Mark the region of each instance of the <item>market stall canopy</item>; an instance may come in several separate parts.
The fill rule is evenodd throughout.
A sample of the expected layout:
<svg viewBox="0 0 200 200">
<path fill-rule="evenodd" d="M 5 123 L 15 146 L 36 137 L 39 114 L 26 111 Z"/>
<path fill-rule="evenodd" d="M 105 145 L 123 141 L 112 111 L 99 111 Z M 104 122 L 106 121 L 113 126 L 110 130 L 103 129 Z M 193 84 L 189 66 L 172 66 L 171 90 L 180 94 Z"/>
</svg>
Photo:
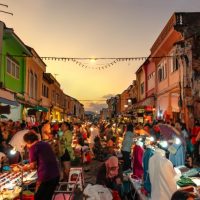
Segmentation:
<svg viewBox="0 0 200 200">
<path fill-rule="evenodd" d="M 0 119 L 6 119 L 8 118 L 4 115 L 0 115 Z"/>
<path fill-rule="evenodd" d="M 160 132 L 164 139 L 169 140 L 173 139 L 174 136 L 178 136 L 180 135 L 176 129 L 170 125 L 166 124 L 158 124 L 158 126 L 160 130 Z"/>
<path fill-rule="evenodd" d="M 149 134 L 146 130 L 142 129 L 135 129 L 135 131 L 134 132 L 139 135 L 145 135 L 149 136 Z"/>
<path fill-rule="evenodd" d="M 10 100 L 0 97 L 0 102 L 6 104 L 16 106 L 18 106 L 18 103 L 15 101 Z"/>
<path fill-rule="evenodd" d="M 153 108 L 155 105 L 155 97 L 154 96 L 150 96 L 146 98 L 141 100 L 142 101 L 140 101 L 136 103 L 134 103 L 132 107 L 133 107 L 133 109 L 139 108 L 143 108 L 147 106 L 151 106 Z"/>
<path fill-rule="evenodd" d="M 40 106 L 36 106 L 32 109 L 34 109 L 38 111 L 44 112 L 48 112 L 48 109 L 44 107 Z"/>
</svg>

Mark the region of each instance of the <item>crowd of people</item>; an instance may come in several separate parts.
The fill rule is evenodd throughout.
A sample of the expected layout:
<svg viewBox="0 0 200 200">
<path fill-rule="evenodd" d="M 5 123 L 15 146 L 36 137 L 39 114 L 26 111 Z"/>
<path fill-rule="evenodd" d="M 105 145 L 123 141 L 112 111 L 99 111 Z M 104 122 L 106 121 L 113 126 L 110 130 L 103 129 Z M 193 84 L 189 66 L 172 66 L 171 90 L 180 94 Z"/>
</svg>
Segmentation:
<svg viewBox="0 0 200 200">
<path fill-rule="evenodd" d="M 35 199 L 40 200 L 45 193 L 46 200 L 51 199 L 56 186 L 60 180 L 68 180 L 71 163 L 77 158 L 76 147 L 79 146 L 81 150 L 79 155 L 82 164 L 83 160 L 82 147 L 86 146 L 90 149 L 89 156 L 86 156 L 86 162 L 92 158 L 104 162 L 97 173 L 97 183 L 105 186 L 117 192 L 120 199 L 133 198 L 132 187 L 130 187 L 130 181 L 125 180 L 121 172 L 130 170 L 133 172 L 133 176 L 142 179 L 146 174 L 145 166 L 148 170 L 148 165 L 142 160 L 146 157 L 145 152 L 148 152 L 148 157 L 151 153 L 148 149 L 148 144 L 144 144 L 144 139 L 153 137 L 155 142 L 166 140 L 165 132 L 163 132 L 160 124 L 170 126 L 174 130 L 182 145 L 173 143 L 176 138 L 168 141 L 176 151 L 175 155 L 168 150 L 166 157 L 172 162 L 173 166 L 184 165 L 191 167 L 199 162 L 200 154 L 199 156 L 200 126 L 197 121 L 192 130 L 187 130 L 185 124 L 177 122 L 175 124 L 171 123 L 157 122 L 149 123 L 149 120 L 144 124 L 140 123 L 136 124 L 128 122 L 113 123 L 109 122 L 91 123 L 74 123 L 64 122 L 60 123 L 56 122 L 52 123 L 48 121 L 41 123 L 36 123 L 31 125 L 22 121 L 13 122 L 12 120 L 0 121 L 0 147 L 1 165 L 6 162 L 10 164 L 18 163 L 22 160 L 28 158 L 30 162 L 24 166 L 24 170 L 36 169 L 38 173 L 38 178 L 36 186 Z M 144 180 L 146 187 L 146 192 L 148 193 L 150 178 Z M 17 147 L 18 154 L 14 155 L 10 155 L 10 150 Z M 136 194 L 134 192 L 134 199 Z"/>
</svg>

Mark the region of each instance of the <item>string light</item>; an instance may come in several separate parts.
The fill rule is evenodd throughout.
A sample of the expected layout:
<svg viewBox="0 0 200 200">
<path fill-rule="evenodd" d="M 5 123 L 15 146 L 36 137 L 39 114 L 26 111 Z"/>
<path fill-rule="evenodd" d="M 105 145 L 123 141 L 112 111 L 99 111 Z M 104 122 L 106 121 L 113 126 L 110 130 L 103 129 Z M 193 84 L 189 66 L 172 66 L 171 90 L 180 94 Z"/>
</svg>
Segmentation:
<svg viewBox="0 0 200 200">
<path fill-rule="evenodd" d="M 49 60 L 56 61 L 64 61 L 73 62 L 77 65 L 83 68 L 93 69 L 100 70 L 107 69 L 120 62 L 126 62 L 142 60 L 153 59 L 171 58 L 175 57 L 173 56 L 164 56 L 150 57 L 152 56 L 144 57 L 106 57 L 93 58 L 87 57 L 50 57 L 44 56 L 46 57 L 38 57 L 43 60 L 46 60 L 51 61 Z M 111 60 L 111 62 L 106 63 L 108 64 L 103 64 L 101 67 L 97 66 L 91 67 L 93 66 L 88 66 L 89 63 L 87 64 L 80 61 L 85 61 L 87 60 L 91 63 L 96 65 L 95 62 L 105 60 L 103 61 L 107 60 L 107 61 Z M 28 57 L 32 57 L 33 56 L 23 55 L 11 55 L 9 56 L 16 57 L 24 57 L 24 58 Z"/>
</svg>

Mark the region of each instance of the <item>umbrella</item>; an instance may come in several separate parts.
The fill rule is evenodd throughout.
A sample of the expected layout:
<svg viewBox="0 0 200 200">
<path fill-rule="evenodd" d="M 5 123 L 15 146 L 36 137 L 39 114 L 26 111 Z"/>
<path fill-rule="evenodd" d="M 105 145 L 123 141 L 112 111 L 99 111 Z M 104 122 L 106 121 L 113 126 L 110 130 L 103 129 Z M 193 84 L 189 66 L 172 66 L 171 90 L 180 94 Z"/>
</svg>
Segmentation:
<svg viewBox="0 0 200 200">
<path fill-rule="evenodd" d="M 158 124 L 159 128 L 160 128 L 160 132 L 163 138 L 163 139 L 168 140 L 173 140 L 173 139 L 175 136 L 181 139 L 182 143 L 183 142 L 183 138 L 181 136 L 180 132 L 176 129 L 170 125 L 166 124 Z"/>
</svg>

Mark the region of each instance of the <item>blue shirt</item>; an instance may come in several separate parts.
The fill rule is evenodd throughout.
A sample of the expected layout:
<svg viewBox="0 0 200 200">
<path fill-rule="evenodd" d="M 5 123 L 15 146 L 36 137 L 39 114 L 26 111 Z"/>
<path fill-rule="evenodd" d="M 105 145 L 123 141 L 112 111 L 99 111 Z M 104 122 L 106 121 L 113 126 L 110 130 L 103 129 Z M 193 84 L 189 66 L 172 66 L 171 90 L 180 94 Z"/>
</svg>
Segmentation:
<svg viewBox="0 0 200 200">
<path fill-rule="evenodd" d="M 151 193 L 151 184 L 149 176 L 149 160 L 154 154 L 154 150 L 150 148 L 147 148 L 144 154 L 143 159 L 144 176 L 144 188 L 145 188 L 147 192 Z"/>
<path fill-rule="evenodd" d="M 131 148 L 133 143 L 133 136 L 134 136 L 133 132 L 129 131 L 127 131 L 124 136 L 124 139 L 122 143 L 122 150 L 121 148 L 122 151 L 131 152 Z"/>
</svg>

